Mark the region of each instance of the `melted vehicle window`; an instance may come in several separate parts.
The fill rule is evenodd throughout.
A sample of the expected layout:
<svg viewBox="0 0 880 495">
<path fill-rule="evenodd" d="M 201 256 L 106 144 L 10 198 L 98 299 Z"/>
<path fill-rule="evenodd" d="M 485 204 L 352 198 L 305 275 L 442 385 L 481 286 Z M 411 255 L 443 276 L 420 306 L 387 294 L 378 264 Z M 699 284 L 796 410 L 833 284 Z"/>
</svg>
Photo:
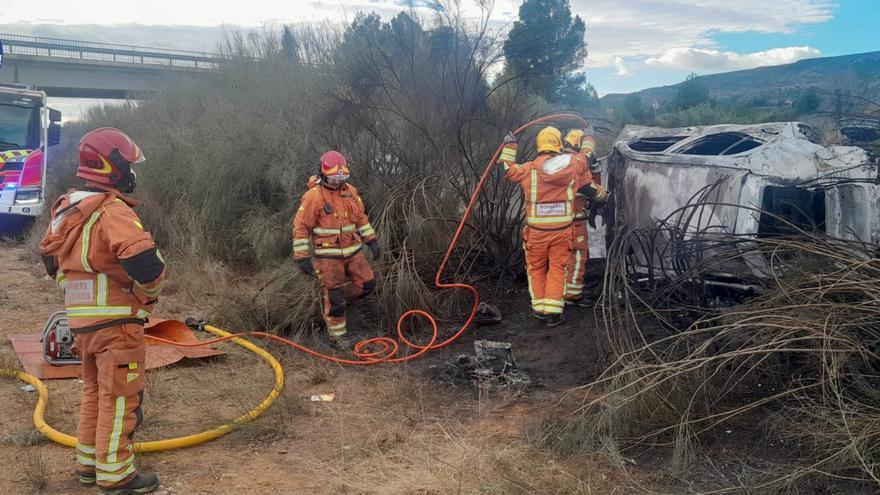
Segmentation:
<svg viewBox="0 0 880 495">
<path fill-rule="evenodd" d="M 660 152 L 664 151 L 673 145 L 686 138 L 684 136 L 664 136 L 660 137 L 645 137 L 629 143 L 629 148 L 638 152 Z"/>
<path fill-rule="evenodd" d="M 741 153 L 758 147 L 763 144 L 748 135 L 742 133 L 732 132 L 712 134 L 699 139 L 676 152 L 682 154 L 711 156 L 724 155 L 731 155 Z"/>
</svg>

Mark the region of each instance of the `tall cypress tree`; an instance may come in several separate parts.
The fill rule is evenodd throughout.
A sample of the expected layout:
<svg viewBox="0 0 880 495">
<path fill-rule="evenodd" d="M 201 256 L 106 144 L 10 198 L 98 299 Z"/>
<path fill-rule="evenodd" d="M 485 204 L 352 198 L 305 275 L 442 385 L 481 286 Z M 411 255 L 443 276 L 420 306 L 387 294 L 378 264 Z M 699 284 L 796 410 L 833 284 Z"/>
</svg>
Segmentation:
<svg viewBox="0 0 880 495">
<path fill-rule="evenodd" d="M 594 97 L 595 93 L 586 81 L 582 67 L 587 55 L 585 38 L 586 25 L 579 16 L 572 17 L 569 0 L 526 0 L 519 8 L 519 18 L 514 24 L 504 44 L 508 73 L 519 77 L 528 90 L 554 102 L 568 102 L 574 97 Z"/>
</svg>

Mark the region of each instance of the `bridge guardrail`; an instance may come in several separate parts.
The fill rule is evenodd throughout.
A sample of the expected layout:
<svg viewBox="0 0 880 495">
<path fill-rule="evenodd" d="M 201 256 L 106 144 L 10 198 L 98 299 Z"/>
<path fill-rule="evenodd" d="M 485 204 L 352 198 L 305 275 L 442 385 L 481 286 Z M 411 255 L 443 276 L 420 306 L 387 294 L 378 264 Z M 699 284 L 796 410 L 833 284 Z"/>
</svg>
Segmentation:
<svg viewBox="0 0 880 495">
<path fill-rule="evenodd" d="M 215 53 L 144 47 L 138 46 L 31 36 L 0 33 L 5 52 L 11 54 L 20 54 L 124 62 L 148 65 L 167 65 L 179 67 L 216 68 L 223 57 Z"/>
</svg>

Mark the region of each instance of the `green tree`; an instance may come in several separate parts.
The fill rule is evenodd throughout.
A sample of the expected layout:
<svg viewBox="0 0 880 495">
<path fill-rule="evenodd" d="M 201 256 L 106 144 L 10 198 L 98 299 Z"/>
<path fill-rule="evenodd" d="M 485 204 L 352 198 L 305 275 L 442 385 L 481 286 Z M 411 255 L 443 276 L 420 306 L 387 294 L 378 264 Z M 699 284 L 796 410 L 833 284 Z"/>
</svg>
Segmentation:
<svg viewBox="0 0 880 495">
<path fill-rule="evenodd" d="M 680 84 L 674 103 L 677 108 L 682 109 L 688 109 L 709 101 L 709 92 L 697 74 L 690 73 L 684 82 Z"/>
<path fill-rule="evenodd" d="M 794 103 L 794 110 L 800 115 L 814 113 L 819 107 L 821 103 L 821 99 L 816 90 L 817 89 L 811 88 L 801 95 Z"/>
<path fill-rule="evenodd" d="M 557 91 L 557 97 L 555 101 L 570 107 L 580 107 L 597 105 L 599 100 L 598 95 L 594 87 L 586 81 L 586 76 L 582 71 L 564 78 L 561 85 Z"/>
<path fill-rule="evenodd" d="M 504 43 L 504 52 L 508 66 L 507 72 L 520 78 L 527 90 L 543 97 L 548 101 L 580 106 L 595 98 L 595 92 L 586 82 L 586 77 L 582 69 L 587 53 L 585 38 L 586 23 L 578 16 L 572 17 L 569 0 L 525 0 L 519 10 L 519 19 L 515 22 Z"/>
<path fill-rule="evenodd" d="M 623 116 L 624 120 L 628 122 L 639 122 L 644 120 L 644 108 L 640 98 L 637 94 L 633 93 L 628 95 L 627 95 L 622 104 Z"/>
</svg>

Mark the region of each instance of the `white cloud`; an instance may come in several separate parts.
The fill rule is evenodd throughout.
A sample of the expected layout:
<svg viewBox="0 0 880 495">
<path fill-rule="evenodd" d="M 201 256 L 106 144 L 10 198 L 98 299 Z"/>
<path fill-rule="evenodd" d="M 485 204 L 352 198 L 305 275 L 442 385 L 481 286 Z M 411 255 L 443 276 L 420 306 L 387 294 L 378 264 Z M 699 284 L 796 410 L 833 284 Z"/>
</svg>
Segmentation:
<svg viewBox="0 0 880 495">
<path fill-rule="evenodd" d="M 716 64 L 732 66 L 748 62 L 753 54 L 729 54 L 712 39 L 716 33 L 790 33 L 805 25 L 829 21 L 835 6 L 835 0 L 708 0 L 571 0 L 572 10 L 586 21 L 589 52 L 587 68 L 610 68 L 619 76 L 631 75 L 646 67 L 645 60 L 655 61 L 655 68 L 673 65 L 688 70 L 703 70 L 701 65 L 684 66 L 688 61 L 705 65 L 713 58 L 699 51 L 719 51 Z M 266 23 L 319 21 L 350 22 L 358 11 L 375 11 L 386 17 L 404 9 L 410 0 L 292 0 L 285 2 L 274 0 L 249 0 L 245 3 L 210 0 L 152 0 L 148 9 L 139 3 L 104 0 L 41 0 L 39 9 L 33 9 L 33 0 L 5 0 L 0 11 L 0 24 L 27 28 L 27 23 L 52 23 L 61 26 L 90 25 L 83 38 L 126 43 L 127 39 L 111 39 L 110 29 L 95 29 L 95 25 L 123 25 L 144 30 L 135 37 L 162 46 L 182 43 L 189 48 L 197 44 L 209 50 L 213 44 L 203 42 L 209 36 L 216 40 L 219 30 L 208 32 L 222 24 L 257 26 Z M 522 0 L 494 0 L 493 25 L 503 28 L 515 17 Z M 444 0 L 447 5 L 459 5 L 463 16 L 472 19 L 481 16 L 476 0 Z M 171 35 L 175 28 L 192 27 L 201 30 L 191 42 Z M 148 31 L 164 28 L 169 36 L 166 42 Z M 434 13 L 432 7 L 421 7 L 416 10 L 427 17 Z M 430 5 L 424 0 L 412 0 L 411 5 Z M 777 60 L 790 60 L 783 53 Z M 71 32 L 69 37 L 80 37 Z"/>
<path fill-rule="evenodd" d="M 765 51 L 749 53 L 740 53 L 697 48 L 673 48 L 668 50 L 660 56 L 648 58 L 645 63 L 650 66 L 667 68 L 693 70 L 705 72 L 715 72 L 753 68 L 762 66 L 786 64 L 807 58 L 817 57 L 822 54 L 818 49 L 807 46 L 797 46 L 793 47 L 776 48 Z"/>
<path fill-rule="evenodd" d="M 617 57 L 622 57 L 631 74 L 646 59 L 659 58 L 673 49 L 688 49 L 721 50 L 711 36 L 718 33 L 791 33 L 801 26 L 829 21 L 835 6 L 833 0 L 775 0 L 771 3 L 764 0 L 703 0 L 699 2 L 680 0 L 629 0 L 625 2 L 614 0 L 571 0 L 573 11 L 582 16 L 587 24 L 587 39 L 590 53 L 587 63 L 588 68 L 610 68 L 619 71 Z M 685 69 L 698 70 L 698 66 Z"/>
<path fill-rule="evenodd" d="M 357 12 L 362 11 L 390 15 L 410 7 L 421 14 L 429 15 L 435 12 L 435 2 L 423 0 L 290 0 L 284 2 L 273 0 L 249 0 L 245 2 L 206 0 L 151 0 L 148 7 L 136 2 L 121 2 L 117 0 L 40 0 L 38 9 L 33 8 L 33 0 L 8 0 L 0 14 L 0 24 L 23 22 L 78 24 L 119 24 L 215 26 L 222 24 L 233 24 L 245 26 L 258 26 L 272 21 L 291 22 L 331 20 L 340 21 L 351 20 Z M 467 16 L 480 16 L 480 7 L 474 2 L 464 0 L 461 4 L 462 13 Z M 502 10 L 510 10 L 509 1 L 499 0 L 498 16 Z"/>
<path fill-rule="evenodd" d="M 613 63 L 616 70 L 615 74 L 619 76 L 628 76 L 632 75 L 632 73 L 626 64 L 625 60 L 619 56 L 614 56 L 613 59 Z"/>
</svg>

